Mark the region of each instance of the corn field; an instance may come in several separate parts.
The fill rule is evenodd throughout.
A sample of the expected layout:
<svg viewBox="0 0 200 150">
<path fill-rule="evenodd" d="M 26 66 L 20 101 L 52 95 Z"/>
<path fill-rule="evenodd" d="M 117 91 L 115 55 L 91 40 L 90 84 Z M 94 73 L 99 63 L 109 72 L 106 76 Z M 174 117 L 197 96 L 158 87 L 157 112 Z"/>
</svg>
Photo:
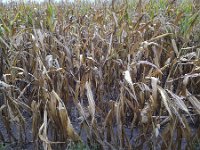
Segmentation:
<svg viewBox="0 0 200 150">
<path fill-rule="evenodd" d="M 76 1 L 72 3 L 65 1 L 58 3 L 51 2 L 37 3 L 33 2 L 27 3 L 21 3 L 0 4 L 0 144 L 0 149 L 37 149 L 52 150 L 56 149 L 77 150 L 139 150 L 144 149 L 161 150 L 170 149 L 174 150 L 187 149 L 191 150 L 200 149 L 200 28 L 199 5 L 198 1 L 180 1 L 164 0 L 134 1 L 124 0 L 123 2 L 112 0 L 111 2 L 99 1 L 92 3 L 85 1 Z"/>
</svg>

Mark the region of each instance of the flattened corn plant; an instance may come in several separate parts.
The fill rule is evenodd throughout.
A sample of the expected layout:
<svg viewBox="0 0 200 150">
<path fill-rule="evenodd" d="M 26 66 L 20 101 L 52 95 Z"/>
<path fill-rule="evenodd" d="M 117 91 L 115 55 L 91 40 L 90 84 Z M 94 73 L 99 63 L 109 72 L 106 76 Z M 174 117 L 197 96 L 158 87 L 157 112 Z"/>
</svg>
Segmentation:
<svg viewBox="0 0 200 150">
<path fill-rule="evenodd" d="M 142 1 L 137 2 L 127 1 L 109 3 L 98 1 L 92 4 L 88 2 L 72 3 L 62 2 L 57 4 L 51 3 L 44 3 L 40 4 L 32 3 L 24 4 L 24 3 L 5 5 L 1 4 L 0 11 L 0 60 L 1 65 L 0 74 L 0 117 L 4 130 L 0 129 L 0 140 L 6 143 L 22 143 L 35 142 L 36 148 L 43 147 L 43 149 L 70 148 L 69 144 L 83 142 L 86 146 L 82 147 L 89 149 L 177 149 L 183 148 L 194 149 L 196 143 L 199 139 L 200 89 L 200 65 L 199 30 L 199 11 L 195 3 L 158 0 Z M 27 136 L 31 129 L 30 136 Z"/>
</svg>

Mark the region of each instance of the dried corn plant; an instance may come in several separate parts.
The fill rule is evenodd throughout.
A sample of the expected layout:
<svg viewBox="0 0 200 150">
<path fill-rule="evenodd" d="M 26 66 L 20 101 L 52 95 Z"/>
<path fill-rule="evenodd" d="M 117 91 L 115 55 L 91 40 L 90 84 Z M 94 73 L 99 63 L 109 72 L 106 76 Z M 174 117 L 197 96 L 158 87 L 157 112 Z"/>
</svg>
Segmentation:
<svg viewBox="0 0 200 150">
<path fill-rule="evenodd" d="M 41 146 L 45 149 L 68 148 L 71 142 L 79 143 L 83 142 L 90 149 L 186 149 L 194 149 L 194 144 L 199 138 L 199 126 L 200 104 L 199 98 L 200 72 L 200 57 L 199 35 L 195 33 L 199 31 L 199 12 L 195 3 L 165 1 L 163 0 L 156 1 L 152 0 L 144 2 L 140 1 L 136 2 L 126 1 L 121 2 L 115 1 L 109 3 L 98 1 L 94 3 L 87 2 L 73 3 L 64 2 L 56 3 L 46 3 L 38 4 L 34 3 L 22 4 L 24 3 L 6 5 L 0 4 L 0 60 L 1 65 L 0 74 L 0 104 L 0 123 L 6 128 L 0 131 L 0 140 L 6 143 L 14 143 L 21 144 L 29 142 L 33 143 L 38 150 Z"/>
</svg>

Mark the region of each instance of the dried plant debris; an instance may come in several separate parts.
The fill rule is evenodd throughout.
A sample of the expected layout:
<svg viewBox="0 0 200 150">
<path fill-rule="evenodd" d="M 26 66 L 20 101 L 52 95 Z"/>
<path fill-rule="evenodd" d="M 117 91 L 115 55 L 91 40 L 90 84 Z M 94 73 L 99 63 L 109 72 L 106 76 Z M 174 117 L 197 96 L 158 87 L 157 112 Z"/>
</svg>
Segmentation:
<svg viewBox="0 0 200 150">
<path fill-rule="evenodd" d="M 4 4 L 0 2 L 0 142 L 10 149 L 97 149 L 122 149 L 199 149 L 200 129 L 199 123 L 200 113 L 200 56 L 199 3 L 195 1 L 148 0 L 130 1 L 132 0 L 118 1 L 113 0 L 109 2 L 96 0 L 95 2 L 79 1 L 72 3 L 66 1 L 55 3 L 50 1 L 38 4 L 33 2 L 25 3 L 13 3 Z"/>
</svg>

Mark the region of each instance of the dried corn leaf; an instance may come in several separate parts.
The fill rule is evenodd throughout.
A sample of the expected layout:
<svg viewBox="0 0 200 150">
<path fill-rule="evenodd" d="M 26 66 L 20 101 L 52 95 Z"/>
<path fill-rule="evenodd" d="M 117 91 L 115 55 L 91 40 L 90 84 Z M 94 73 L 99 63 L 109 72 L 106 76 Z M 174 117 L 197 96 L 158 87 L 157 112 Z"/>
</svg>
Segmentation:
<svg viewBox="0 0 200 150">
<path fill-rule="evenodd" d="M 162 99 L 164 105 L 168 112 L 171 117 L 172 115 L 171 110 L 169 105 L 170 101 L 170 99 L 168 95 L 164 89 L 162 87 L 158 86 L 157 87 L 159 92 L 160 92 Z"/>
<path fill-rule="evenodd" d="M 15 87 L 13 86 L 8 84 L 2 81 L 0 81 L 0 89 L 8 89 L 12 87 Z"/>
<path fill-rule="evenodd" d="M 199 114 L 200 114 L 200 103 L 198 99 L 194 96 L 187 90 L 186 91 L 187 99 L 188 99 L 194 108 L 195 111 Z"/>
<path fill-rule="evenodd" d="M 166 91 L 172 96 L 172 97 L 177 107 L 181 109 L 187 113 L 190 114 L 188 109 L 186 105 L 183 100 L 183 98 L 175 94 L 169 90 Z"/>
</svg>

